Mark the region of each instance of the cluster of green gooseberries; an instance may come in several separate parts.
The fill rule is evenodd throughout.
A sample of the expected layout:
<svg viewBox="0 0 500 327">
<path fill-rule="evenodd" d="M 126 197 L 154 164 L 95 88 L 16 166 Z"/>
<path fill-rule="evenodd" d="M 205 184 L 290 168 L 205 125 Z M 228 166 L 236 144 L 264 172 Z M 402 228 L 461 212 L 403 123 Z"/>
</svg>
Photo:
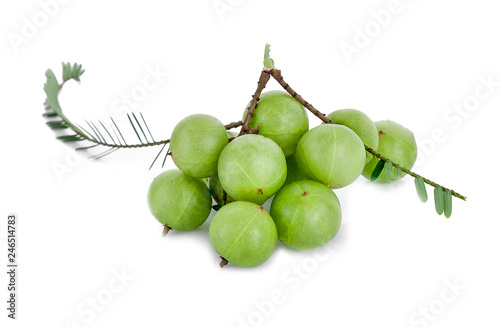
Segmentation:
<svg viewBox="0 0 500 327">
<path fill-rule="evenodd" d="M 204 114 L 191 115 L 180 121 L 172 131 L 170 148 L 173 161 L 179 169 L 165 171 L 154 179 L 148 191 L 148 203 L 152 214 L 168 230 L 172 229 L 181 231 L 196 229 L 206 221 L 214 207 L 218 209 L 209 225 L 209 240 L 214 250 L 227 262 L 242 267 L 252 267 L 262 264 L 270 257 L 279 241 L 296 250 L 306 250 L 320 247 L 334 238 L 341 225 L 341 208 L 338 198 L 332 189 L 338 189 L 353 183 L 361 174 L 369 179 L 379 160 L 366 151 L 366 146 L 410 169 L 416 160 L 417 148 L 413 133 L 404 127 L 390 120 L 375 122 L 359 110 L 349 109 L 335 111 L 327 116 L 333 124 L 322 124 L 309 130 L 309 120 L 304 107 L 294 98 L 282 91 L 270 91 L 261 95 L 256 108 L 249 122 L 249 127 L 258 127 L 258 133 L 238 136 L 226 130 L 224 125 L 215 117 Z M 404 174 L 394 174 L 388 179 L 383 171 L 376 182 L 393 182 Z M 261 206 L 274 195 L 268 212 Z"/>
</svg>

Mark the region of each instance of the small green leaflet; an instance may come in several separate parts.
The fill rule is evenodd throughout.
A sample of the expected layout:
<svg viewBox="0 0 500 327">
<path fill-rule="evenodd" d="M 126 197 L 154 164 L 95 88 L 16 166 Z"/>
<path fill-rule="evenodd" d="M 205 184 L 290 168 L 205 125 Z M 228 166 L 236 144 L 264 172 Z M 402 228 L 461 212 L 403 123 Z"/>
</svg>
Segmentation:
<svg viewBox="0 0 500 327">
<path fill-rule="evenodd" d="M 393 179 L 393 166 L 391 162 L 387 161 L 384 165 L 384 168 L 386 180 L 389 184 Z"/>
<path fill-rule="evenodd" d="M 439 186 L 434 189 L 434 191 L 435 207 L 436 211 L 439 215 L 443 214 L 444 208 L 444 196 L 442 188 Z"/>
<path fill-rule="evenodd" d="M 267 70 L 271 70 L 275 68 L 274 66 L 274 62 L 272 58 L 270 58 L 270 45 L 268 44 L 266 44 L 265 49 L 264 60 L 263 65 L 264 63 L 264 69 Z"/>
<path fill-rule="evenodd" d="M 82 70 L 82 65 L 77 65 L 79 64 L 74 63 L 72 67 L 69 62 L 67 63 L 62 63 L 63 69 L 63 82 L 65 82 L 71 79 L 75 79 L 76 81 L 80 81 L 79 77 L 83 74 L 85 70 Z"/>
<path fill-rule="evenodd" d="M 428 200 L 428 196 L 426 190 L 424 181 L 422 177 L 416 177 L 414 181 L 418 196 L 422 202 L 426 202 Z"/>
<path fill-rule="evenodd" d="M 399 167 L 395 167 L 394 172 L 394 179 L 396 180 L 401 176 L 402 172 L 400 167 L 398 166 Z"/>
<path fill-rule="evenodd" d="M 372 182 L 376 180 L 377 180 L 384 168 L 385 163 L 383 160 L 379 160 L 379 161 L 377 164 L 370 177 L 370 179 Z"/>
<path fill-rule="evenodd" d="M 446 190 L 444 193 L 444 213 L 446 218 L 448 218 L 451 216 L 452 212 L 452 195 L 450 190 Z"/>
</svg>

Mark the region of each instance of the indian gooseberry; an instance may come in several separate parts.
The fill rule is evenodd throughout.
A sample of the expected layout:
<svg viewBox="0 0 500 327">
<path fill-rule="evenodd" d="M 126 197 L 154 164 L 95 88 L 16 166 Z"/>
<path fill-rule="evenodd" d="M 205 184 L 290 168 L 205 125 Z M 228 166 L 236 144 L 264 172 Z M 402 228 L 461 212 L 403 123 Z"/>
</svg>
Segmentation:
<svg viewBox="0 0 500 327">
<path fill-rule="evenodd" d="M 309 122 L 307 114 L 303 106 L 295 99 L 285 92 L 281 91 L 270 91 L 261 94 L 259 102 L 249 123 L 250 127 L 258 126 L 258 134 L 269 138 L 276 142 L 281 147 L 284 154 L 288 156 L 294 153 L 298 142 L 302 135 L 308 131 L 309 127 Z M 243 119 L 246 115 L 247 111 L 245 109 Z"/>
<path fill-rule="evenodd" d="M 215 176 L 210 177 L 208 181 L 208 185 L 210 193 L 217 204 L 222 204 L 224 195 L 224 191 L 217 175 L 213 175 Z M 235 200 L 228 195 L 226 193 L 226 203 L 234 202 Z"/>
<path fill-rule="evenodd" d="M 164 172 L 157 176 L 150 185 L 147 197 L 149 207 L 152 214 L 156 219 L 168 229 L 184 230 L 192 230 L 198 227 L 204 223 L 210 214 L 212 202 L 209 191 L 205 184 L 202 180 L 191 177 L 176 169 L 172 169 Z"/>
<path fill-rule="evenodd" d="M 286 158 L 287 170 L 287 174 L 285 182 L 283 186 L 283 187 L 287 185 L 296 181 L 307 179 L 299 168 L 295 157 L 295 154 L 292 155 Z"/>
<path fill-rule="evenodd" d="M 341 211 L 340 204 L 336 195 L 330 188 L 316 181 L 302 180 L 290 184 L 280 190 L 273 199 L 270 210 L 271 216 L 275 222 L 277 227 L 279 240 L 291 247 L 298 250 L 306 250 L 316 248 L 325 244 L 331 240 L 337 233 L 340 227 L 341 221 Z"/>
<path fill-rule="evenodd" d="M 272 218 L 263 208 L 256 204 L 243 201 L 235 201 L 221 208 L 213 217 L 209 227 L 209 236 L 210 242 L 213 248 L 222 258 L 235 265 L 242 267 L 253 267 L 261 264 L 269 258 L 275 249 L 277 242 L 277 232 L 276 227 Z"/>
<path fill-rule="evenodd" d="M 218 177 L 224 190 L 234 199 L 238 201 L 247 201 L 259 204 L 263 204 L 266 200 L 277 192 L 282 186 L 286 178 L 286 163 L 284 155 L 281 149 L 275 142 L 268 138 L 260 135 L 252 134 L 248 134 L 239 137 L 230 142 L 221 153 L 218 164 Z"/>
<path fill-rule="evenodd" d="M 358 110 L 354 109 L 343 109 L 341 110 L 337 110 L 331 113 L 327 116 L 333 123 L 343 125 L 349 128 L 355 132 L 359 137 L 363 143 L 374 150 L 377 150 L 379 142 L 378 132 L 376 127 L 372 120 L 364 113 Z M 371 161 L 372 156 L 369 152 L 365 151 L 366 157 L 366 162 Z"/>
<path fill-rule="evenodd" d="M 204 114 L 197 114 L 186 117 L 175 126 L 171 136 L 170 147 L 172 155 L 172 159 L 179 169 L 189 176 L 199 178 L 209 177 L 217 173 L 217 161 L 222 150 L 228 143 L 228 135 L 224 126 L 218 119 L 212 116 Z"/>
<path fill-rule="evenodd" d="M 408 169 L 412 169 L 417 157 L 417 145 L 413 134 L 410 130 L 395 122 L 388 120 L 375 122 L 378 131 L 379 145 L 377 152 L 389 158 L 393 161 Z M 379 160 L 378 158 L 373 157 L 366 165 L 363 171 L 363 176 L 369 179 Z M 377 182 L 387 182 L 385 175 L 385 171 L 384 169 L 376 181 Z M 397 180 L 403 177 L 406 174 L 402 173 L 396 177 L 394 173 L 395 169 L 393 168 L 393 178 L 390 182 Z"/>
<path fill-rule="evenodd" d="M 299 168 L 307 178 L 320 182 L 331 188 L 337 189 L 350 184 L 358 178 L 363 170 L 366 162 L 365 148 L 360 138 L 349 128 L 341 125 L 331 124 L 322 124 L 308 131 L 300 140 L 297 146 L 296 155 L 297 164 Z"/>
</svg>

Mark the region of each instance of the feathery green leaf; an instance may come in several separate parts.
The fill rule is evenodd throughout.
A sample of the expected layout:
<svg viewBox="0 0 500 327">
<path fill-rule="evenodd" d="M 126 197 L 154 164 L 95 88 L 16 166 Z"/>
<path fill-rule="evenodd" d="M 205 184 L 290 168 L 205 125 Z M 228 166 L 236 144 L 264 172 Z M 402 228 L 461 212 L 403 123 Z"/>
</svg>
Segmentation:
<svg viewBox="0 0 500 327">
<path fill-rule="evenodd" d="M 100 120 L 99 122 L 100 124 L 107 133 L 111 139 L 114 145 L 115 143 L 116 145 L 116 143 L 113 138 L 109 131 L 108 130 Z"/>
<path fill-rule="evenodd" d="M 155 158 L 152 163 L 150 167 L 149 166 L 149 170 L 151 169 L 158 158 L 163 150 L 166 146 L 167 143 L 165 143 Z M 168 151 L 167 152 L 168 154 Z"/>
<path fill-rule="evenodd" d="M 127 112 L 127 116 L 129 120 L 129 121 L 133 128 L 140 142 L 143 143 L 142 139 L 140 137 L 139 133 L 138 133 L 136 128 L 129 114 Z"/>
<path fill-rule="evenodd" d="M 45 123 L 52 129 L 57 130 L 61 129 L 65 129 L 69 128 L 65 123 L 64 121 L 49 121 Z"/>
<path fill-rule="evenodd" d="M 143 129 L 135 114 L 132 111 L 132 116 L 133 116 L 143 135 L 145 139 L 146 142 L 149 142 Z"/>
<path fill-rule="evenodd" d="M 142 119 L 144 123 L 153 142 L 155 142 L 153 137 L 145 120 L 141 112 L 140 114 Z"/>
</svg>

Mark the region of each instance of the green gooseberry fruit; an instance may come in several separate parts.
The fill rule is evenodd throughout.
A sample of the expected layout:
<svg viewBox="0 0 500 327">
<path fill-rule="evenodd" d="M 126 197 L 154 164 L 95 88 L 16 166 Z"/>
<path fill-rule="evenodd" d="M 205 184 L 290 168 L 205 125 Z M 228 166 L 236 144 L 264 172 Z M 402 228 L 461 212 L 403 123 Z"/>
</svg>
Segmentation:
<svg viewBox="0 0 500 327">
<path fill-rule="evenodd" d="M 354 182 L 361 174 L 365 165 L 366 161 L 365 149 L 362 140 L 350 129 L 342 125 L 330 124 L 322 124 L 310 130 L 302 137 L 297 146 L 296 157 L 297 163 L 299 168 L 307 178 L 321 182 L 329 187 L 334 189 L 341 188 Z"/>
<path fill-rule="evenodd" d="M 204 223 L 210 214 L 212 202 L 209 191 L 205 184 L 202 180 L 191 177 L 178 170 L 174 169 L 163 172 L 154 179 L 149 188 L 147 198 L 149 207 L 152 214 L 158 221 L 166 227 L 166 231 L 173 229 L 185 231 L 195 229 Z"/>
<path fill-rule="evenodd" d="M 410 130 L 395 122 L 388 120 L 375 122 L 378 131 L 379 139 L 379 145 L 377 152 L 408 169 L 412 169 L 417 157 L 417 147 L 414 135 Z M 378 158 L 373 157 L 366 165 L 363 171 L 363 176 L 369 179 L 379 160 Z M 376 181 L 377 182 L 387 182 L 385 175 L 385 171 L 384 169 Z M 393 166 L 393 178 L 390 182 L 400 179 L 406 174 L 400 173 L 398 177 L 394 175 L 395 168 Z"/>
<path fill-rule="evenodd" d="M 213 217 L 209 227 L 209 236 L 210 242 L 213 248 L 222 258 L 235 265 L 242 267 L 252 267 L 260 265 L 270 257 L 276 247 L 277 241 L 277 232 L 275 224 L 272 218 L 263 208 L 256 204 L 243 201 L 235 201 L 221 208 Z"/>
<path fill-rule="evenodd" d="M 217 175 L 213 175 L 215 176 L 210 177 L 208 181 L 208 185 L 210 193 L 217 204 L 222 204 L 223 200 L 223 193 L 224 191 Z M 228 195 L 226 193 L 226 203 L 234 202 L 235 200 Z"/>
<path fill-rule="evenodd" d="M 284 155 L 280 147 L 272 140 L 263 136 L 254 134 L 248 134 L 236 138 L 225 147 L 220 156 L 218 166 L 218 177 L 224 190 L 234 199 L 238 201 L 247 201 L 259 204 L 263 204 L 266 200 L 277 192 L 282 186 L 286 178 L 286 163 Z"/>
<path fill-rule="evenodd" d="M 341 210 L 339 200 L 333 191 L 328 187 L 316 181 L 302 180 L 290 184 L 280 190 L 273 199 L 270 210 L 271 216 L 275 222 L 277 227 L 279 240 L 291 247 L 298 250 L 306 250 L 319 247 L 330 241 L 337 233 L 341 224 Z"/>
<path fill-rule="evenodd" d="M 295 154 L 292 155 L 286 158 L 287 170 L 287 174 L 285 182 L 283 186 L 283 187 L 293 182 L 306 179 L 306 178 L 302 172 L 299 168 L 296 159 Z"/>
<path fill-rule="evenodd" d="M 209 177 L 217 173 L 217 161 L 222 150 L 228 143 L 228 135 L 224 126 L 218 119 L 212 116 L 203 114 L 196 114 L 187 117 L 180 121 L 174 129 L 171 136 L 170 147 L 173 160 L 177 167 L 186 174 L 192 177 L 201 178 Z"/>
<path fill-rule="evenodd" d="M 294 153 L 298 142 L 302 135 L 308 131 L 309 127 L 309 122 L 307 114 L 303 106 L 295 99 L 285 92 L 281 91 L 269 91 L 261 94 L 260 99 L 252 117 L 249 122 L 250 127 L 258 126 L 258 134 L 269 138 L 276 142 L 281 147 L 284 154 L 288 156 Z M 243 120 L 246 115 L 247 110 L 244 110 Z"/>
<path fill-rule="evenodd" d="M 376 127 L 373 121 L 364 113 L 358 110 L 354 109 L 341 109 L 343 110 L 338 110 L 331 113 L 327 116 L 333 123 L 343 125 L 349 128 L 355 132 L 359 137 L 365 145 L 376 151 L 378 147 L 379 141 L 378 132 Z M 365 151 L 366 157 L 366 162 L 371 161 L 372 156 L 369 152 Z"/>
</svg>

